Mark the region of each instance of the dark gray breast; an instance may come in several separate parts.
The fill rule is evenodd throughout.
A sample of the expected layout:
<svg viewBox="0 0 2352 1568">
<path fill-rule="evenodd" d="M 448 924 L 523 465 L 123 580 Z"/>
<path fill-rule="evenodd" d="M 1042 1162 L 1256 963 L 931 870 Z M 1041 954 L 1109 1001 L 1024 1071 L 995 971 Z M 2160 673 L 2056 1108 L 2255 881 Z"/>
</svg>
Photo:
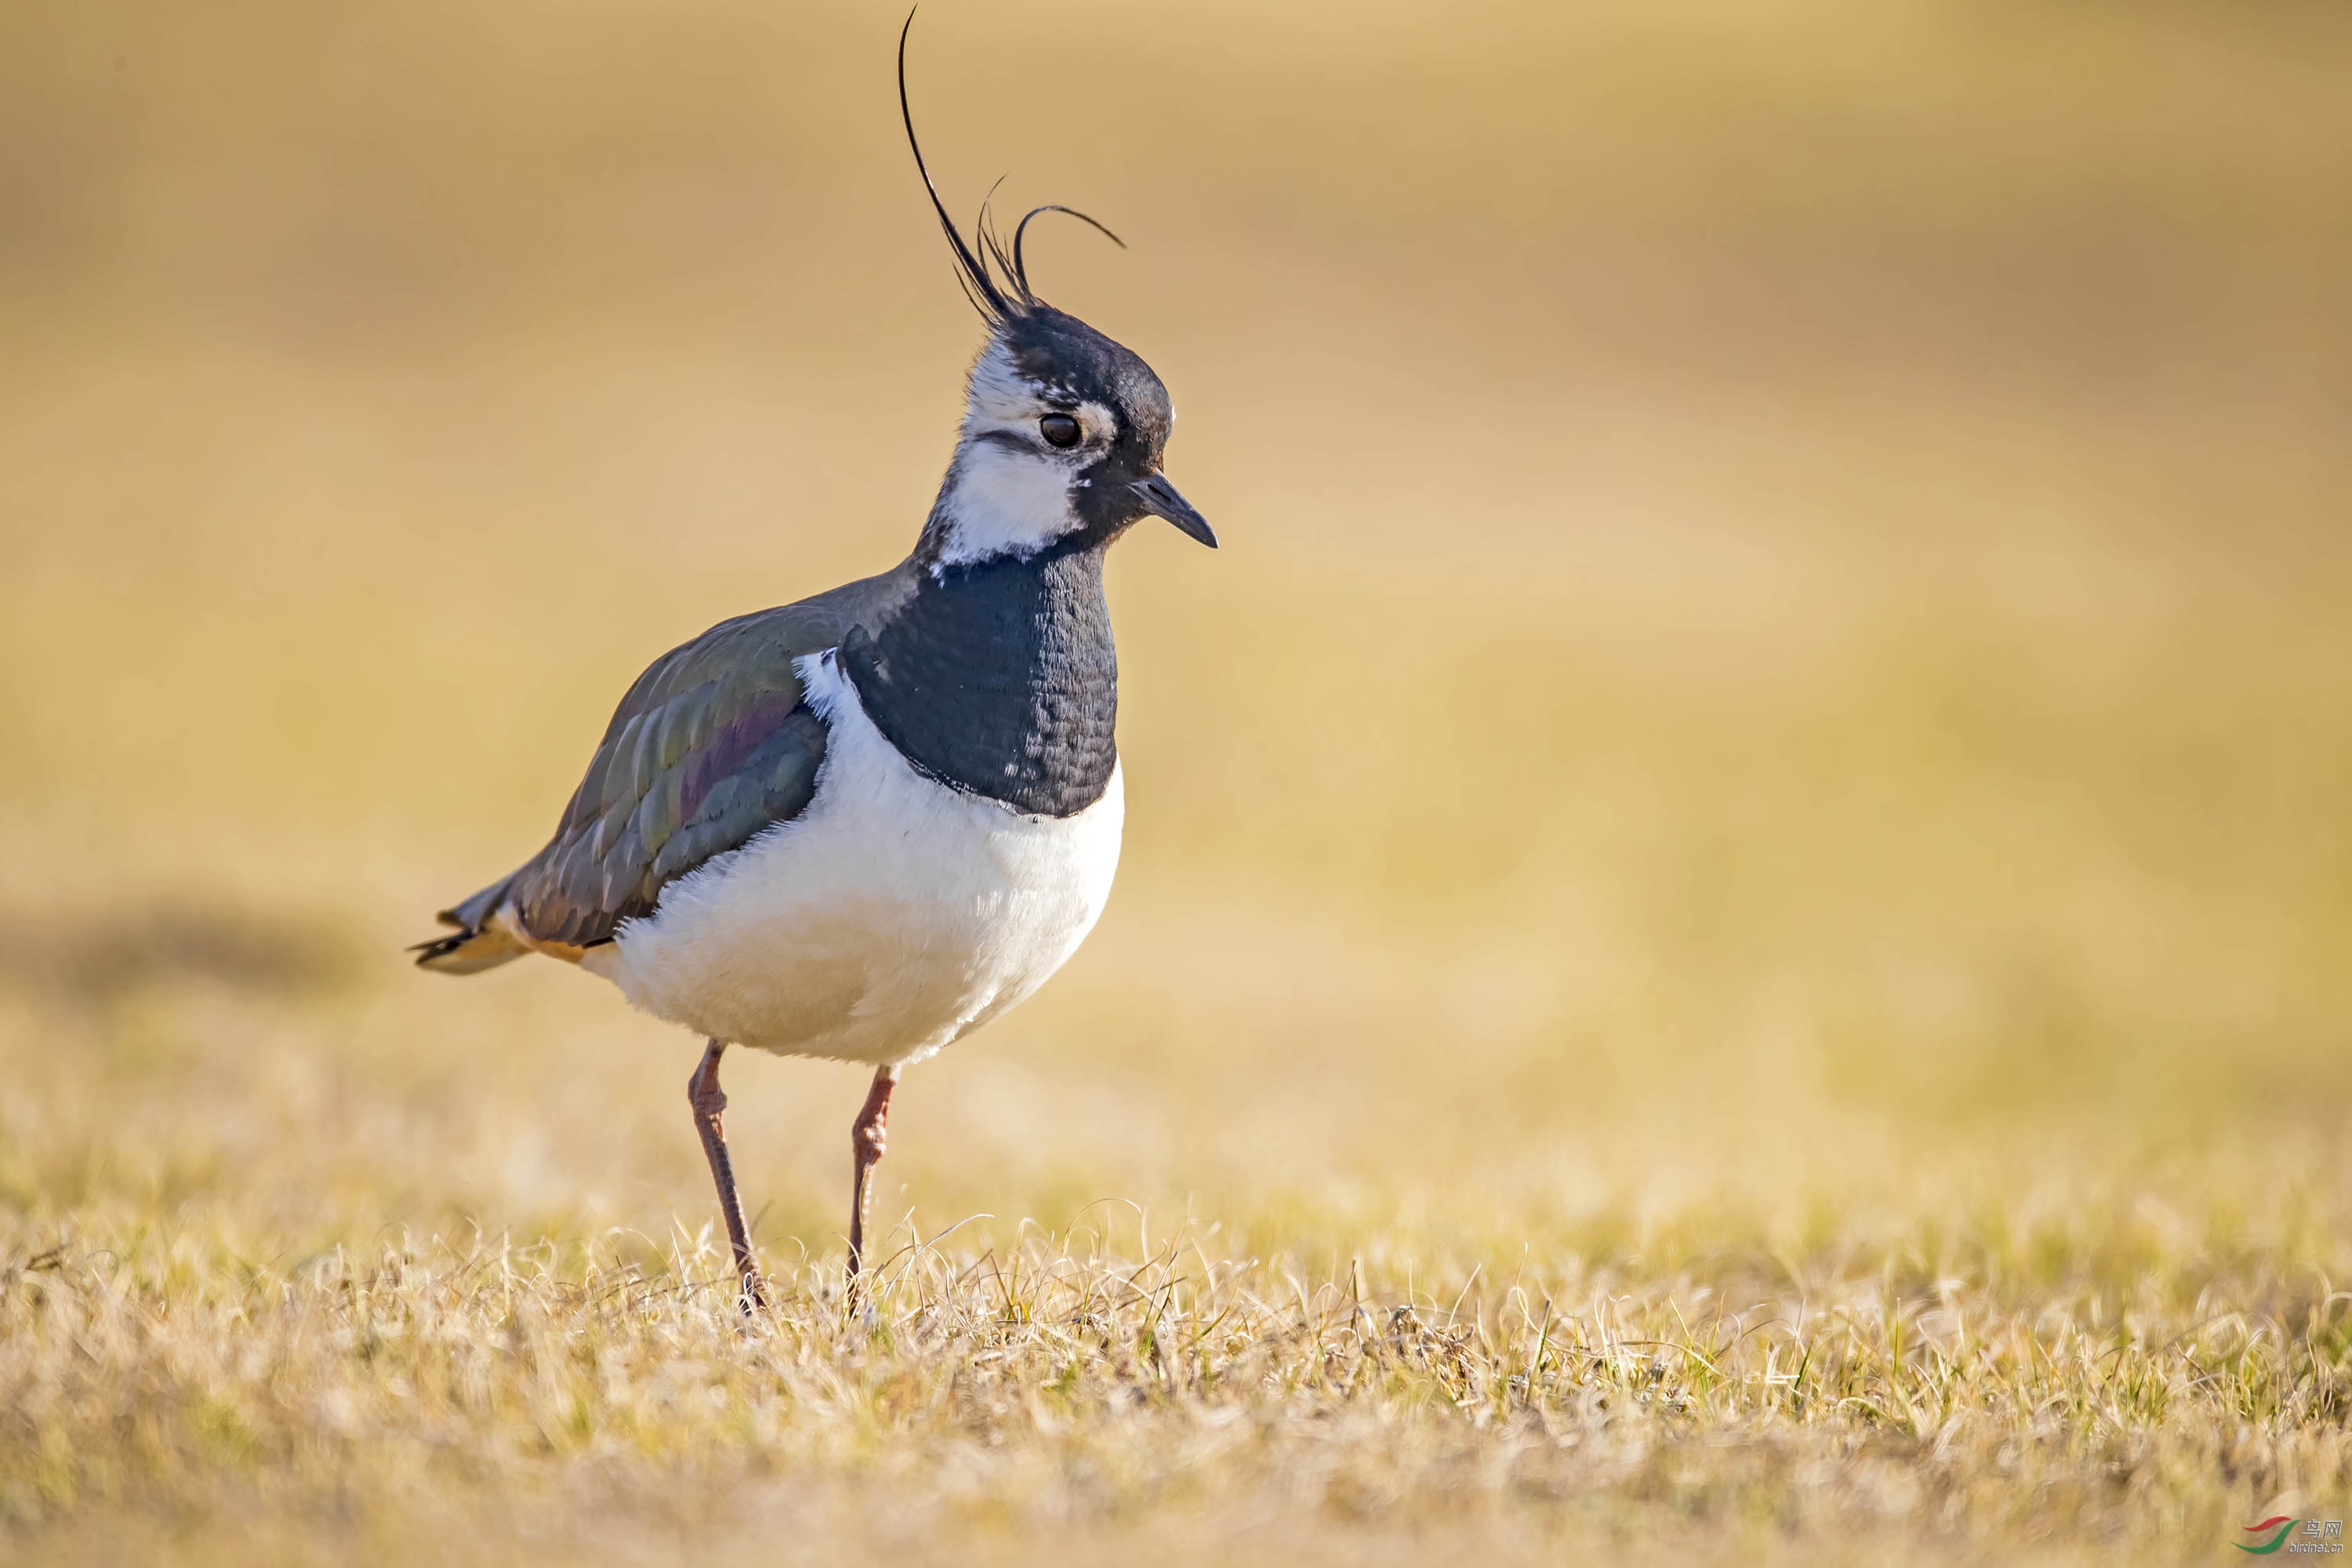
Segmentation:
<svg viewBox="0 0 2352 1568">
<path fill-rule="evenodd" d="M 997 800 L 1024 814 L 1064 817 L 1081 812 L 1102 796 L 1116 766 L 1117 666 L 1112 633 L 1103 590 L 1101 542 L 1072 542 L 1027 560 L 1002 560 L 927 573 L 887 620 L 852 632 L 840 647 L 842 663 L 877 729 L 919 771 L 953 787 Z"/>
</svg>

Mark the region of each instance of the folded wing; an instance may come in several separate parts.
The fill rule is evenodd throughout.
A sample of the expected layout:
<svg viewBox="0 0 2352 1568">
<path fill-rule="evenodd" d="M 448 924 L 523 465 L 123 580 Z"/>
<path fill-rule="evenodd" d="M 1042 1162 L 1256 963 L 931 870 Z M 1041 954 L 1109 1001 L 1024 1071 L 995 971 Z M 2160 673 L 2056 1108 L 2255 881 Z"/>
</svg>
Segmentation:
<svg viewBox="0 0 2352 1568">
<path fill-rule="evenodd" d="M 622 700 L 549 845 L 520 869 L 437 917 L 457 931 L 416 949 L 421 965 L 457 973 L 488 967 L 536 947 L 569 953 L 613 940 L 624 921 L 653 913 L 667 885 L 803 810 L 813 795 L 826 745 L 824 727 L 807 705 L 794 660 L 837 645 L 848 629 L 896 595 L 896 573 L 788 606 L 730 619 L 654 662 Z"/>
</svg>

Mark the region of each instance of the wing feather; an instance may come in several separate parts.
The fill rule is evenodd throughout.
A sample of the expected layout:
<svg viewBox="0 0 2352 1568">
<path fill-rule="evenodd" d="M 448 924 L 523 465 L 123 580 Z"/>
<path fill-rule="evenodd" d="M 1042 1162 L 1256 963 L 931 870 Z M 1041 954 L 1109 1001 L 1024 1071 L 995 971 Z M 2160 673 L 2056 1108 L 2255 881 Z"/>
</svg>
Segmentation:
<svg viewBox="0 0 2352 1568">
<path fill-rule="evenodd" d="M 624 696 L 549 845 L 504 886 L 506 916 L 534 942 L 578 949 L 611 940 L 625 921 L 652 914 L 667 885 L 807 807 L 824 754 L 825 729 L 808 706 L 793 661 L 837 645 L 850 627 L 878 616 L 905 592 L 905 568 L 801 603 L 730 620 L 654 661 Z"/>
</svg>

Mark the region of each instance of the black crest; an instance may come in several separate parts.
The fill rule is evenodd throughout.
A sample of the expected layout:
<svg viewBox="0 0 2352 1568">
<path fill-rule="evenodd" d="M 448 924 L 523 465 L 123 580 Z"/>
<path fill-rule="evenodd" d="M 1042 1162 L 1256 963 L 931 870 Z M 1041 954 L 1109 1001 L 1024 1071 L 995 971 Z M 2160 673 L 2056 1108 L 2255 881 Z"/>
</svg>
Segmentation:
<svg viewBox="0 0 2352 1568">
<path fill-rule="evenodd" d="M 898 84 L 903 121 L 912 153 L 943 231 L 951 246 L 960 282 L 970 300 L 992 327 L 1001 327 L 1038 309 L 1044 302 L 1029 283 L 1024 256 L 1024 233 L 1033 220 L 1045 213 L 1061 213 L 1087 224 L 1125 249 L 1124 242 L 1103 224 L 1087 215 L 1059 204 L 1048 204 L 1030 210 L 1018 222 L 1008 243 L 993 225 L 989 209 L 995 189 L 983 201 L 971 240 L 968 242 L 950 216 L 930 176 L 912 123 L 906 82 L 906 47 L 915 12 L 910 8 L 898 47 Z"/>
</svg>

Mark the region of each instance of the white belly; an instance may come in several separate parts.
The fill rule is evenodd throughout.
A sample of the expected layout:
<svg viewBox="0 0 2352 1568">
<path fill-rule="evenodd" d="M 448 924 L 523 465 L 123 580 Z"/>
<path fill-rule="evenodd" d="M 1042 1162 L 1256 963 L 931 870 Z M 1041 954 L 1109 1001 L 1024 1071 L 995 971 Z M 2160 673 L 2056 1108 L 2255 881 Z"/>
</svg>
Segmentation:
<svg viewBox="0 0 2352 1568">
<path fill-rule="evenodd" d="M 653 916 L 624 924 L 614 943 L 589 951 L 583 966 L 614 981 L 637 1007 L 728 1042 L 788 1054 L 898 1065 L 928 1056 L 1024 999 L 1071 956 L 1102 911 L 1116 869 L 1123 816 L 1122 779 L 1116 770 L 1101 800 L 1070 818 L 1032 817 L 921 776 L 877 731 L 830 654 L 797 661 L 813 709 L 829 723 L 827 748 L 813 799 L 804 812 L 669 885 Z"/>
</svg>

